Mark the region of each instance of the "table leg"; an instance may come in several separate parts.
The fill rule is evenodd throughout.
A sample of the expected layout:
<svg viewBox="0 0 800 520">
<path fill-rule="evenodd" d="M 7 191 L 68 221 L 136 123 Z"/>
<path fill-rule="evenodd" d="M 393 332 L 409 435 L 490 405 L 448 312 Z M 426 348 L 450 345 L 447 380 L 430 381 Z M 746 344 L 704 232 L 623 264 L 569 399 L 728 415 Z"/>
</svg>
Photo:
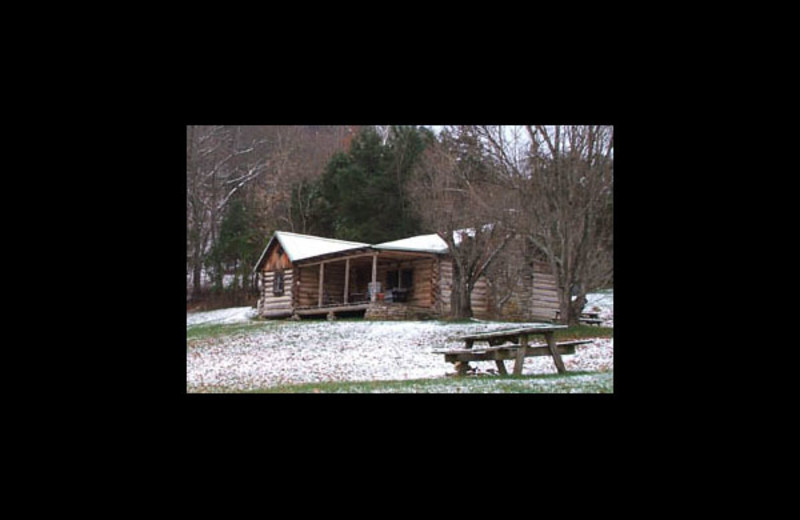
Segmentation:
<svg viewBox="0 0 800 520">
<path fill-rule="evenodd" d="M 503 375 L 508 375 L 508 373 L 503 360 L 495 360 L 496 365 L 500 374 Z"/>
<path fill-rule="evenodd" d="M 523 335 L 519 338 L 520 347 L 517 352 L 515 364 L 513 372 L 514 376 L 518 376 L 522 374 L 522 370 L 527 348 L 528 341 L 527 336 Z"/>
<path fill-rule="evenodd" d="M 556 344 L 553 332 L 546 332 L 545 337 L 547 342 L 548 348 L 552 356 L 557 369 L 559 373 L 565 373 L 566 371 L 563 361 L 560 355 L 557 350 Z"/>
</svg>

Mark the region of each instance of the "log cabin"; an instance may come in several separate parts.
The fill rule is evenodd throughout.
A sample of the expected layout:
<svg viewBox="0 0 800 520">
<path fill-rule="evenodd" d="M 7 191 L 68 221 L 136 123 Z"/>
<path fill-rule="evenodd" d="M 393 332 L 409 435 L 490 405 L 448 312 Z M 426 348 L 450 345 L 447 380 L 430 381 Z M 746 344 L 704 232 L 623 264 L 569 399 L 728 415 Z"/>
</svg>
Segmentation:
<svg viewBox="0 0 800 520">
<path fill-rule="evenodd" d="M 378 244 L 370 244 L 332 239 L 281 231 L 275 231 L 254 268 L 259 284 L 258 315 L 263 318 L 277 318 L 315 316 L 362 315 L 368 319 L 420 319 L 445 317 L 449 314 L 452 276 L 452 263 L 446 242 L 436 234 L 424 235 Z M 521 278 L 511 307 L 514 319 L 537 319 L 552 320 L 558 307 L 555 282 L 544 262 L 534 262 L 529 273 Z M 476 284 L 470 297 L 475 318 L 487 319 L 500 317 L 493 306 L 491 285 L 483 276 Z"/>
</svg>

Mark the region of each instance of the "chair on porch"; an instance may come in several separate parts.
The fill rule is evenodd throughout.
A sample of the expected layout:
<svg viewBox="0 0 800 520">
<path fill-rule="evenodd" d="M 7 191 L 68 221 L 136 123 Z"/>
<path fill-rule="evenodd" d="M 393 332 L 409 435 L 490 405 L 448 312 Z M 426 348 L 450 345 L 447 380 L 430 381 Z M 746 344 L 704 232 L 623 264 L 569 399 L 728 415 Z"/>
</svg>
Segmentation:
<svg viewBox="0 0 800 520">
<path fill-rule="evenodd" d="M 372 299 L 373 289 L 376 294 L 381 292 L 382 286 L 381 282 L 377 281 L 379 282 L 375 282 L 375 287 L 373 287 L 373 283 L 371 282 L 368 283 L 367 294 L 368 300 L 372 302 Z"/>
</svg>

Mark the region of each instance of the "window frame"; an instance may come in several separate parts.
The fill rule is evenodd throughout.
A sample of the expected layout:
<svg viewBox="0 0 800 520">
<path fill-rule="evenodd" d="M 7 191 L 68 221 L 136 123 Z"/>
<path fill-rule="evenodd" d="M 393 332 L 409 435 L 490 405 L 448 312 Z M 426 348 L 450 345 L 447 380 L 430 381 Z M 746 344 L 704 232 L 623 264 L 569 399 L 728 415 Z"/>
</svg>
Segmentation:
<svg viewBox="0 0 800 520">
<path fill-rule="evenodd" d="M 275 271 L 273 277 L 273 286 L 272 290 L 273 296 L 283 296 L 285 289 L 285 273 L 282 271 Z"/>
</svg>

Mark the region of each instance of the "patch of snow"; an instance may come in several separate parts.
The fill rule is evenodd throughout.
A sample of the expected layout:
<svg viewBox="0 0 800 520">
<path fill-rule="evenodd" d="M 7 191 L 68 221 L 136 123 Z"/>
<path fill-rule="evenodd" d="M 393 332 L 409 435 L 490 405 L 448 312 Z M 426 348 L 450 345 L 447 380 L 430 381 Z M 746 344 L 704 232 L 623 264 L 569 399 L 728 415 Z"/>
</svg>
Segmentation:
<svg viewBox="0 0 800 520">
<path fill-rule="evenodd" d="M 202 324 L 229 324 L 246 322 L 256 317 L 257 313 L 257 309 L 248 306 L 244 307 L 231 308 L 202 312 L 187 313 L 187 327 Z"/>
<path fill-rule="evenodd" d="M 599 313 L 599 318 L 603 320 L 602 326 L 607 327 L 613 327 L 614 303 L 613 294 L 613 290 L 587 294 L 587 303 L 584 308 L 584 312 L 591 311 L 595 311 Z"/>
<path fill-rule="evenodd" d="M 453 236 L 454 244 L 458 246 L 462 241 L 464 236 L 468 236 L 472 238 L 476 236 L 476 228 L 464 228 L 466 229 L 457 230 L 453 231 Z M 482 232 L 486 232 L 492 230 L 495 224 L 489 223 L 482 226 Z"/>
<path fill-rule="evenodd" d="M 213 285 L 212 276 L 205 268 L 201 269 L 200 282 L 201 287 L 208 288 Z M 223 274 L 223 278 L 222 282 L 224 288 L 228 288 L 232 286 L 236 275 L 234 274 Z M 193 275 L 189 273 L 186 278 L 186 285 L 187 291 L 191 291 Z M 241 277 L 239 277 L 238 283 L 241 284 Z M 187 299 L 190 297 L 187 293 Z"/>
</svg>

